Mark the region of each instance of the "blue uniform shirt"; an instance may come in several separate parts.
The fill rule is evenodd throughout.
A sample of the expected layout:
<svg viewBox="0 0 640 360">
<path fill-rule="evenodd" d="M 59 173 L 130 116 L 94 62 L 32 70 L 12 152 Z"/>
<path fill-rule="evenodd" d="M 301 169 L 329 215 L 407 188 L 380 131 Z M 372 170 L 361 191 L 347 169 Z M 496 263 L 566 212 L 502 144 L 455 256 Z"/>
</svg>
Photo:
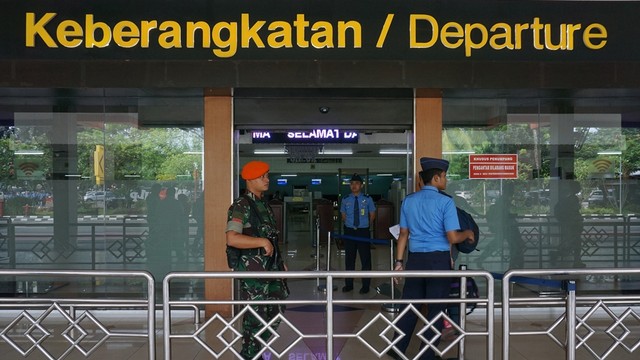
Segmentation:
<svg viewBox="0 0 640 360">
<path fill-rule="evenodd" d="M 375 211 L 375 205 L 371 197 L 367 195 L 360 193 L 358 196 L 359 220 L 359 224 L 358 228 L 367 228 L 370 226 L 369 221 L 369 213 Z M 354 228 L 353 219 L 354 221 L 354 203 L 355 197 L 352 193 L 342 200 L 341 207 L 341 213 L 346 213 L 346 219 L 344 225 L 349 228 Z"/>
<path fill-rule="evenodd" d="M 456 208 L 452 199 L 446 196 L 439 194 L 437 188 L 430 186 L 424 186 L 421 190 L 406 197 L 401 206 L 400 227 L 409 229 L 409 252 L 418 252 L 449 251 L 450 245 L 446 236 L 446 232 L 460 229 Z"/>
</svg>

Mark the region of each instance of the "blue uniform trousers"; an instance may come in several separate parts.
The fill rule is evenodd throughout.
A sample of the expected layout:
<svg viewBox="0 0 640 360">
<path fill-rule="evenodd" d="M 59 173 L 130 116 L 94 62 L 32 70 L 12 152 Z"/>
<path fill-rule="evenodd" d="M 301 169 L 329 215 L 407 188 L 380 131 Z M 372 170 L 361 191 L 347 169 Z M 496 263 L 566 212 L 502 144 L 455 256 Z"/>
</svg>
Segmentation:
<svg viewBox="0 0 640 360">
<path fill-rule="evenodd" d="M 448 298 L 450 290 L 451 278 L 423 278 L 414 277 L 405 279 L 402 298 L 405 299 L 429 299 Z M 413 253 L 409 253 L 405 269 L 413 271 L 420 270 L 451 270 L 451 260 L 449 251 L 434 251 L 436 252 Z M 417 315 L 411 311 L 401 317 L 397 323 L 398 328 L 405 334 L 396 346 L 401 353 L 405 352 L 413 335 L 414 329 L 417 323 Z M 427 319 L 430 321 L 440 313 L 446 309 L 446 304 L 432 303 L 427 305 L 428 307 Z M 435 353 L 430 347 L 420 358 L 420 360 L 431 360 L 435 358 Z M 423 334 L 426 339 L 432 340 L 435 334 L 431 327 Z M 437 330 L 441 332 L 443 328 L 443 320 L 441 317 L 434 325 Z M 436 340 L 432 342 L 433 346 L 437 346 L 440 340 L 440 335 Z M 424 347 L 425 343 L 420 343 L 420 350 Z M 407 305 L 403 305 L 401 311 L 405 309 Z M 398 337 L 399 333 L 396 333 L 394 338 Z"/>
</svg>

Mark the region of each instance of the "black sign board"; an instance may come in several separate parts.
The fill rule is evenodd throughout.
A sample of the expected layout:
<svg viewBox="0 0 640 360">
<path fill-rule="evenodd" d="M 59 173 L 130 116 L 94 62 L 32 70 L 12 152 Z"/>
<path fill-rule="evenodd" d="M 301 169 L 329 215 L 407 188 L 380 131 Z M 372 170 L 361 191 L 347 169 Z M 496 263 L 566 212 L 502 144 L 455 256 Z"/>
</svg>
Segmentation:
<svg viewBox="0 0 640 360">
<path fill-rule="evenodd" d="M 252 131 L 252 143 L 257 144 L 316 144 L 339 143 L 358 143 L 358 133 L 354 131 L 348 131 L 337 129 L 326 129 L 299 130 L 294 130 L 286 132 L 262 131 Z"/>
<path fill-rule="evenodd" d="M 560 1 L 396 0 L 356 0 L 346 1 L 324 0 L 86 0 L 0 0 L 2 31 L 0 35 L 0 59 L 27 59 L 202 60 L 381 60 L 470 60 L 541 61 L 616 61 L 640 59 L 638 15 L 640 11 L 640 1 Z"/>
</svg>

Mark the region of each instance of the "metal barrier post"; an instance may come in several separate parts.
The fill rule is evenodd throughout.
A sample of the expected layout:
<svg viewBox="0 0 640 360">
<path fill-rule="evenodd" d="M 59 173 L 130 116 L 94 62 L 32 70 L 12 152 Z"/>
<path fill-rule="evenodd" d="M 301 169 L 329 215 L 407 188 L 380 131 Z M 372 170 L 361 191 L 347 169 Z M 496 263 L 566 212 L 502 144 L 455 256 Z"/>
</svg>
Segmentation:
<svg viewBox="0 0 640 360">
<path fill-rule="evenodd" d="M 566 360 L 575 360 L 576 342 L 576 284 L 575 280 L 570 280 L 565 283 L 567 293 L 566 300 L 566 312 L 567 316 L 566 323 Z"/>
<path fill-rule="evenodd" d="M 330 270 L 331 247 L 331 233 L 329 230 L 328 234 L 327 241 L 326 266 L 326 271 L 329 272 Z M 331 285 L 327 282 L 324 286 L 323 288 L 321 285 L 318 289 L 326 292 L 330 287 L 333 291 L 337 290 L 337 285 L 333 284 L 333 280 Z M 318 267 L 318 272 L 319 270 L 319 265 Z"/>
<path fill-rule="evenodd" d="M 395 270 L 394 247 L 395 242 L 392 239 L 390 246 L 390 252 L 389 257 L 390 259 L 391 269 L 389 270 L 393 271 Z M 395 293 L 394 278 L 392 277 L 390 278 L 391 292 L 391 300 L 395 299 Z M 389 311 L 396 311 L 398 310 L 395 305 L 396 304 L 392 304 L 392 309 Z"/>
<path fill-rule="evenodd" d="M 326 271 L 330 271 L 330 267 L 331 251 L 331 234 L 332 233 L 328 232 L 327 241 L 327 245 L 326 264 Z"/>
<path fill-rule="evenodd" d="M 511 286 L 510 288 L 511 269 L 504 274 L 502 285 L 502 320 L 503 334 L 502 339 L 503 343 L 502 352 L 502 360 L 509 360 L 510 338 L 510 294 Z"/>
<path fill-rule="evenodd" d="M 167 275 L 163 280 L 162 290 L 163 300 L 163 330 L 165 334 L 163 338 L 164 348 L 164 360 L 171 360 L 171 309 L 169 304 L 170 300 L 170 290 L 169 283 L 170 279 Z M 235 284 L 235 280 L 231 282 Z"/>
<path fill-rule="evenodd" d="M 465 301 L 460 304 L 459 317 L 460 315 L 459 324 L 460 328 L 466 329 L 466 311 L 467 305 Z M 467 278 L 464 276 L 460 278 L 460 298 L 465 300 L 467 289 Z M 465 356 L 465 343 L 466 337 L 463 337 L 459 343 L 458 347 L 459 351 L 459 358 L 464 360 Z M 458 270 L 464 271 L 468 270 L 466 265 L 460 265 Z"/>
<path fill-rule="evenodd" d="M 316 260 L 316 271 L 320 271 L 320 250 L 319 239 L 320 235 L 319 228 L 319 217 L 316 217 L 316 252 L 315 256 Z M 320 283 L 320 278 L 317 278 L 316 281 L 317 289 L 320 291 L 326 291 L 326 287 L 323 287 Z"/>
<path fill-rule="evenodd" d="M 326 330 L 327 334 L 326 349 L 326 359 L 334 359 L 333 354 L 333 346 L 334 326 L 333 303 L 333 292 L 327 292 L 327 303 L 326 307 L 327 311 L 327 326 Z M 329 274 L 326 278 L 327 283 L 327 287 L 333 287 L 333 276 Z"/>
<path fill-rule="evenodd" d="M 494 279 L 492 278 L 487 281 L 487 299 L 489 300 L 486 304 L 486 315 L 487 331 L 489 335 L 487 342 L 488 345 L 486 351 L 487 359 L 494 359 L 495 343 L 494 345 L 495 340 L 493 335 L 495 328 L 494 320 L 495 312 L 494 304 L 495 300 L 495 289 L 494 291 L 495 286 Z"/>
<path fill-rule="evenodd" d="M 319 221 L 317 221 L 317 227 L 316 231 L 317 243 L 318 245 L 316 249 L 316 271 L 320 271 L 320 244 L 319 242 L 320 238 L 319 225 Z M 331 233 L 329 230 L 327 240 L 326 267 L 326 271 L 330 271 L 331 244 Z M 317 289 L 320 291 L 327 292 L 329 288 L 329 284 L 327 283 L 323 285 L 320 284 L 320 278 L 316 278 L 317 285 Z M 337 285 L 331 285 L 331 288 L 334 292 L 337 288 Z"/>
<path fill-rule="evenodd" d="M 388 280 L 390 280 L 390 297 L 392 302 L 383 304 L 381 307 L 383 311 L 395 313 L 400 311 L 400 304 L 393 302 L 395 300 L 395 289 L 394 278 L 392 277 Z M 389 255 L 391 267 L 390 271 L 394 271 L 395 260 L 394 257 L 394 242 L 395 241 L 391 240 L 390 247 L 390 253 Z"/>
</svg>

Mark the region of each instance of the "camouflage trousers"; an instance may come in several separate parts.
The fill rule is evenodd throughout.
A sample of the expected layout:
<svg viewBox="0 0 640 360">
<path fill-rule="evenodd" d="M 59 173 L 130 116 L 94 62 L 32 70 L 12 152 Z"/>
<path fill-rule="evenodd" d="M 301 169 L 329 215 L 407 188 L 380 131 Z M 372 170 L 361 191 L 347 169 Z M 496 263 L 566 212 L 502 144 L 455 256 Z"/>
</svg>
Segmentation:
<svg viewBox="0 0 640 360">
<path fill-rule="evenodd" d="M 262 350 L 262 344 L 255 336 L 260 336 L 261 340 L 265 342 L 275 333 L 280 322 L 279 320 L 274 321 L 268 329 L 266 325 L 279 314 L 283 314 L 285 310 L 285 306 L 281 304 L 277 305 L 252 305 L 251 308 L 258 316 L 250 312 L 244 314 L 242 325 L 242 333 L 243 337 L 241 354 L 244 359 L 261 359 L 257 354 Z M 289 294 L 286 285 L 282 279 L 240 279 L 240 298 L 243 300 L 283 300 L 287 298 Z M 260 256 L 246 258 L 244 255 L 238 270 L 256 271 L 261 262 Z"/>
</svg>

